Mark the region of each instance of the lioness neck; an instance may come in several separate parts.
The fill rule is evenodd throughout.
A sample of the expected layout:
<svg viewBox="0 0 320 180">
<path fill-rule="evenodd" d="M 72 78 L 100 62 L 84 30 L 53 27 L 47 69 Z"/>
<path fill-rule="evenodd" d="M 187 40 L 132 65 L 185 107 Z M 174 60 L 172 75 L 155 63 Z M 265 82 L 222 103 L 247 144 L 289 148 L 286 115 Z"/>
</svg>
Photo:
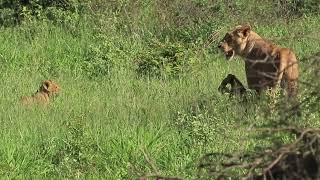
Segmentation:
<svg viewBox="0 0 320 180">
<path fill-rule="evenodd" d="M 250 34 L 247 40 L 247 43 L 245 48 L 242 54 L 241 54 L 244 58 L 253 60 L 254 59 L 265 59 L 266 57 L 266 56 L 271 54 L 271 52 L 268 52 L 268 46 L 275 46 L 271 43 L 269 43 L 267 42 L 255 32 L 250 32 Z"/>
<path fill-rule="evenodd" d="M 256 33 L 252 31 L 251 31 L 248 37 L 247 41 L 246 46 L 243 52 L 243 56 L 245 57 L 249 54 L 250 54 L 253 48 L 258 46 L 260 45 L 255 42 L 259 41 L 263 41 L 263 39 Z"/>
</svg>

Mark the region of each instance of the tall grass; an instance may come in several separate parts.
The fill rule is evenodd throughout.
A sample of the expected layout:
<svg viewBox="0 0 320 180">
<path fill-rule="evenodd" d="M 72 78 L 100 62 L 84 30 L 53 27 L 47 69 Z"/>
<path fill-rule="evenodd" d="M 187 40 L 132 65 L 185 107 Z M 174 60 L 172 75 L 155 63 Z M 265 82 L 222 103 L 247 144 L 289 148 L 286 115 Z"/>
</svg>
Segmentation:
<svg viewBox="0 0 320 180">
<path fill-rule="evenodd" d="M 166 19 L 159 23 L 154 20 L 156 9 L 141 5 L 146 14 L 122 14 L 122 9 L 116 14 L 102 15 L 95 19 L 85 18 L 74 26 L 62 25 L 48 21 L 31 21 L 16 27 L 0 28 L 0 47 L 0 124 L 2 128 L 0 132 L 0 176 L 11 179 L 37 178 L 92 178 L 115 179 L 132 179 L 147 172 L 154 172 L 153 163 L 162 174 L 179 175 L 185 178 L 192 178 L 196 172 L 197 163 L 202 154 L 209 152 L 231 152 L 235 150 L 252 150 L 258 145 L 271 143 L 266 140 L 250 138 L 253 134 L 246 130 L 253 124 L 265 123 L 258 101 L 254 101 L 252 105 L 244 105 L 217 92 L 217 88 L 224 77 L 230 72 L 240 77 L 241 81 L 245 82 L 243 63 L 240 59 L 227 63 L 214 47 L 219 38 L 224 35 L 224 31 L 238 23 L 235 19 L 222 20 L 217 18 L 210 23 L 206 22 L 193 24 L 182 27 L 165 26 Z M 138 54 L 149 49 L 150 40 L 174 42 L 182 42 L 188 51 L 194 51 L 195 65 L 188 71 L 182 71 L 178 76 L 157 78 L 138 74 L 135 70 L 135 59 Z M 271 24 L 252 20 L 254 30 L 263 36 L 272 39 L 280 45 L 291 47 L 301 58 L 319 50 L 318 15 L 294 20 L 288 24 L 280 20 Z M 40 107 L 24 108 L 18 103 L 21 95 L 30 95 L 36 91 L 40 82 L 45 79 L 54 79 L 60 84 L 62 91 L 49 107 Z M 203 45 L 211 32 L 223 29 L 210 48 L 202 49 Z M 302 123 L 319 126 L 318 114 L 314 114 L 314 118 Z M 99 71 L 105 67 L 105 61 L 110 64 L 110 71 Z M 280 137 L 281 141 L 286 141 L 287 137 Z M 303 70 L 305 62 L 300 62 Z M 196 37 L 191 34 L 194 32 L 198 33 Z M 131 17 L 137 18 L 126 21 Z M 176 29 L 167 30 L 171 27 Z"/>
</svg>

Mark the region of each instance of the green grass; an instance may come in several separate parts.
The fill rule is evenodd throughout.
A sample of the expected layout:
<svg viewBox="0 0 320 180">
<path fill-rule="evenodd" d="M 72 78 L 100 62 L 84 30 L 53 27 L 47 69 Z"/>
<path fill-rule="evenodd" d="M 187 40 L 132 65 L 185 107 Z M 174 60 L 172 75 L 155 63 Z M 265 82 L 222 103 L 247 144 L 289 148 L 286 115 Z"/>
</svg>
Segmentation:
<svg viewBox="0 0 320 180">
<path fill-rule="evenodd" d="M 1 133 L 1 164 L 5 168 L 1 168 L 1 174 L 9 177 L 38 175 L 71 176 L 76 172 L 69 172 L 68 168 L 75 171 L 79 168 L 82 173 L 112 177 L 128 177 L 128 166 L 137 166 L 145 172 L 146 164 L 141 150 L 145 149 L 157 163 L 159 167 L 169 174 L 180 174 L 185 167 L 190 163 L 194 165 L 194 161 L 210 149 L 222 151 L 226 149 L 223 135 L 215 136 L 215 146 L 191 147 L 186 143 L 188 136 L 182 131 L 180 135 L 174 122 L 178 112 L 186 110 L 191 104 L 193 99 L 197 100 L 202 94 L 216 98 L 217 102 L 210 102 L 214 106 L 222 107 L 214 110 L 222 116 L 223 108 L 226 98 L 217 94 L 216 89 L 223 74 L 217 77 L 213 70 L 219 70 L 214 66 L 192 76 L 188 76 L 172 81 L 145 80 L 136 78 L 132 72 L 120 71 L 107 78 L 95 82 L 83 77 L 77 77 L 70 75 L 62 75 L 55 79 L 61 84 L 62 93 L 51 106 L 46 109 L 40 108 L 24 109 L 18 104 L 19 96 L 32 93 L 38 88 L 38 84 L 44 77 L 37 74 L 30 74 L 26 77 L 23 72 L 9 73 L 2 75 L 1 80 L 3 84 L 1 91 L 1 125 L 3 129 Z M 234 126 L 227 117 L 216 117 L 215 120 L 221 125 L 215 125 L 217 133 L 226 130 L 228 126 Z M 83 151 L 84 161 L 73 164 L 73 158 L 79 158 L 65 149 L 68 143 L 76 143 L 71 151 Z M 66 151 L 65 164 L 53 165 L 51 160 L 61 151 Z M 77 131 L 83 131 L 83 135 L 74 137 L 73 127 Z M 230 138 L 229 144 L 237 147 L 236 142 Z M 78 164 L 85 163 L 83 170 Z"/>
<path fill-rule="evenodd" d="M 264 119 L 260 113 L 258 103 L 247 107 L 248 111 L 238 102 L 218 93 L 217 89 L 222 79 L 230 72 L 240 77 L 241 81 L 245 82 L 243 62 L 240 58 L 227 63 L 214 47 L 218 39 L 214 42 L 213 47 L 195 54 L 196 64 L 191 71 L 183 72 L 174 78 L 159 78 L 140 76 L 133 69 L 135 55 L 147 48 L 147 40 L 140 34 L 124 34 L 115 30 L 105 31 L 98 31 L 84 22 L 74 34 L 62 26 L 54 25 L 49 22 L 33 22 L 19 27 L 0 29 L 0 73 L 0 127 L 0 176 L 7 179 L 50 178 L 134 179 L 141 174 L 154 172 L 145 154 L 151 159 L 163 175 L 177 175 L 188 179 L 196 176 L 198 159 L 207 152 L 231 152 L 243 150 L 254 150 L 257 145 L 270 144 L 269 140 L 257 139 L 247 129 L 254 123 L 263 123 Z M 282 23 L 268 25 L 257 22 L 253 26 L 258 33 L 267 38 L 291 37 L 302 32 L 315 33 L 319 30 L 319 17 L 305 17 L 286 25 Z M 19 104 L 19 98 L 23 95 L 30 95 L 36 91 L 40 82 L 45 79 L 53 79 L 61 85 L 61 93 L 48 108 L 39 107 L 25 108 Z M 115 64 L 109 73 L 93 78 L 89 77 L 84 64 L 90 46 L 108 48 L 105 52 Z M 310 37 L 289 38 L 285 40 L 274 40 L 279 44 L 290 47 L 301 57 L 320 51 L 319 41 L 319 33 Z M 315 114 L 305 124 L 319 126 L 319 117 Z M 230 22 L 217 29 L 236 25 Z M 200 110 L 192 114 L 192 108 L 200 106 Z M 288 137 L 279 137 L 285 142 Z M 305 65 L 301 62 L 302 70 Z M 193 52 L 197 48 L 190 48 Z"/>
</svg>

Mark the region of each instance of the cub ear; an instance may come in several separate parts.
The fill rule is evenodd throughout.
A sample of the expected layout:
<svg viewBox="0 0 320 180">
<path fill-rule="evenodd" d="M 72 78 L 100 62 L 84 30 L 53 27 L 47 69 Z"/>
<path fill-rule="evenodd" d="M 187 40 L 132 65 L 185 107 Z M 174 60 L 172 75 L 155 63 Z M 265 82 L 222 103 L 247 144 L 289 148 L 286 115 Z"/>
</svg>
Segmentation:
<svg viewBox="0 0 320 180">
<path fill-rule="evenodd" d="M 238 30 L 239 35 L 243 37 L 246 37 L 250 34 L 251 30 L 251 26 L 248 24 L 244 24 L 246 25 L 242 25 Z"/>
<path fill-rule="evenodd" d="M 47 80 L 43 82 L 42 85 L 42 89 L 49 92 L 49 88 L 51 84 L 52 83 L 48 80 Z"/>
</svg>

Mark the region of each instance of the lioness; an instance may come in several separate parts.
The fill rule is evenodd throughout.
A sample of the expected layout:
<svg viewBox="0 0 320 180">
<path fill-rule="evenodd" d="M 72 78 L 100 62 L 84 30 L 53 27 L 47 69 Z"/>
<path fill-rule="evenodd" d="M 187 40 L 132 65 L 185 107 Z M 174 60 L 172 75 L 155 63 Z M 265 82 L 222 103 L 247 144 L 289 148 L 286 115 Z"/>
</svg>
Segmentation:
<svg viewBox="0 0 320 180">
<path fill-rule="evenodd" d="M 55 82 L 52 80 L 46 80 L 44 81 L 43 81 L 39 89 L 34 95 L 30 96 L 23 96 L 21 99 L 21 103 L 26 106 L 29 106 L 35 104 L 47 105 L 52 97 L 56 96 L 59 93 L 60 89 L 59 85 Z"/>
<path fill-rule="evenodd" d="M 240 25 L 228 32 L 218 45 L 218 48 L 222 50 L 228 60 L 230 60 L 236 55 L 245 58 L 245 68 L 247 81 L 249 89 L 252 89 L 259 93 L 263 90 L 269 88 L 274 89 L 279 83 L 286 91 L 289 99 L 295 99 L 298 88 L 298 78 L 299 72 L 297 59 L 294 53 L 288 48 L 282 48 L 262 38 L 256 33 L 252 31 L 250 25 Z"/>
</svg>

